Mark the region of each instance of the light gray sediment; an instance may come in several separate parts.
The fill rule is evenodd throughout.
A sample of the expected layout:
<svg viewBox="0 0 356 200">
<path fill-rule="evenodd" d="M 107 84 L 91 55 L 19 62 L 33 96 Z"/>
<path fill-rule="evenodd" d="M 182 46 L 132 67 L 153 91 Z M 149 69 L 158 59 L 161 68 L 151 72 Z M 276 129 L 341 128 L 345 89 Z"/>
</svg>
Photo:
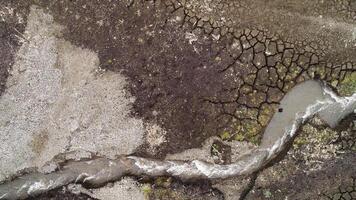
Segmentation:
<svg viewBox="0 0 356 200">
<path fill-rule="evenodd" d="M 7 88 L 0 98 L 0 182 L 12 176 L 21 170 L 34 167 L 40 168 L 58 154 L 71 151 L 88 151 L 111 158 L 124 154 L 131 154 L 143 143 L 145 130 L 143 121 L 129 115 L 134 98 L 127 93 L 125 89 L 127 82 L 125 77 L 121 73 L 105 72 L 99 68 L 99 59 L 96 53 L 88 49 L 83 49 L 59 38 L 61 33 L 61 27 L 54 20 L 52 16 L 36 6 L 31 6 L 26 29 L 23 35 L 26 39 L 17 53 L 14 65 L 7 83 Z"/>
</svg>

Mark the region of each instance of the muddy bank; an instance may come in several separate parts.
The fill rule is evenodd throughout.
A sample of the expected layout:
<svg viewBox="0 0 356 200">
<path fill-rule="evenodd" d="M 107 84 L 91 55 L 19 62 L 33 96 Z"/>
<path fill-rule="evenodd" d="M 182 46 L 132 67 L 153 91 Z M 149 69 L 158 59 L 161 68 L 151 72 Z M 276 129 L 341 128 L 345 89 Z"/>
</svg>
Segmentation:
<svg viewBox="0 0 356 200">
<path fill-rule="evenodd" d="M 138 176 L 145 175 L 153 177 L 164 176 L 173 176 L 183 180 L 214 179 L 248 175 L 257 172 L 262 169 L 272 160 L 285 150 L 286 144 L 290 142 L 300 125 L 306 122 L 311 117 L 319 113 L 331 115 L 335 114 L 335 106 L 339 111 L 343 116 L 336 112 L 337 116 L 331 122 L 329 118 L 325 121 L 332 124 L 336 123 L 345 116 L 354 111 L 356 99 L 356 94 L 350 97 L 340 97 L 333 93 L 328 86 L 320 82 L 314 81 L 307 81 L 297 86 L 282 99 L 281 103 L 288 112 L 295 105 L 295 96 L 304 97 L 303 91 L 307 92 L 310 96 L 310 90 L 320 91 L 315 93 L 315 99 L 305 100 L 304 109 L 299 107 L 292 120 L 279 122 L 275 120 L 275 123 L 283 123 L 280 129 L 275 129 L 273 133 L 276 134 L 274 141 L 262 142 L 262 145 L 258 148 L 241 156 L 236 162 L 228 165 L 218 165 L 196 160 L 187 162 L 177 161 L 161 161 L 131 156 L 127 157 L 122 157 L 116 160 L 112 160 L 101 158 L 88 161 L 76 162 L 70 162 L 62 166 L 61 170 L 53 173 L 47 174 L 36 173 L 27 175 L 15 180 L 0 186 L 0 198 L 7 199 L 25 198 L 32 195 L 36 195 L 41 193 L 73 182 L 87 184 L 98 187 L 110 181 L 114 181 L 126 175 L 131 175 Z M 273 118 L 270 124 L 271 128 L 266 130 L 272 130 L 276 127 Z M 272 117 L 278 119 L 281 115 L 277 113 Z M 292 112 L 285 114 L 293 116 Z"/>
<path fill-rule="evenodd" d="M 260 174 L 256 181 L 256 184 L 252 192 L 250 192 L 246 199 L 256 200 L 269 199 L 296 199 L 300 200 L 321 199 L 343 199 L 340 197 L 344 195 L 344 199 L 352 199 L 356 198 L 356 184 L 354 175 L 356 170 L 353 164 L 356 160 L 356 156 L 355 153 L 349 153 L 342 156 L 328 160 L 325 162 L 320 170 L 311 171 L 300 169 L 285 175 L 280 175 L 286 172 L 282 169 L 294 167 L 282 164 L 282 165 L 277 164 L 271 168 L 267 169 Z M 352 198 L 345 198 L 350 197 L 351 194 Z"/>
<path fill-rule="evenodd" d="M 41 159 L 38 166 L 52 158 L 59 151 L 50 151 L 57 145 L 49 145 L 51 140 L 63 145 L 56 150 L 63 151 L 73 150 L 85 145 L 88 150 L 103 154 L 108 153 L 113 157 L 121 152 L 130 153 L 135 150 L 123 151 L 111 148 L 126 135 L 127 127 L 117 132 L 109 127 L 101 128 L 107 118 L 101 114 L 95 121 L 96 126 L 89 127 L 92 131 L 88 131 L 88 123 L 81 123 L 82 110 L 89 110 L 95 106 L 87 104 L 83 108 L 81 103 L 97 99 L 92 97 L 98 96 L 103 97 L 98 101 L 105 102 L 99 106 L 103 112 L 126 120 L 110 110 L 117 110 L 115 104 L 112 109 L 106 107 L 113 102 L 127 102 L 124 97 L 113 101 L 106 99 L 113 93 L 122 97 L 122 87 L 107 88 L 107 82 L 118 83 L 121 79 L 117 73 L 122 72 L 129 77 L 129 83 L 127 87 L 137 99 L 133 104 L 134 108 L 133 114 L 147 122 L 155 122 L 160 125 L 150 125 L 147 132 L 152 134 L 148 143 L 154 144 L 158 148 L 151 152 L 144 148 L 135 155 L 160 157 L 168 152 L 177 152 L 198 145 L 209 136 L 228 132 L 231 137 L 238 130 L 239 137 L 247 135 L 257 139 L 263 131 L 283 95 L 298 83 L 314 77 L 335 84 L 355 67 L 346 59 L 342 65 L 326 64 L 321 55 L 312 51 L 301 51 L 292 44 L 277 38 L 271 39 L 268 32 L 260 30 L 243 30 L 241 34 L 229 29 L 230 37 L 223 37 L 224 30 L 214 27 L 209 31 L 214 22 L 208 21 L 194 25 L 195 13 L 185 13 L 191 10 L 175 4 L 173 14 L 165 11 L 166 7 L 155 3 L 135 1 L 133 5 L 127 5 L 123 2 L 101 3 L 78 1 L 62 1 L 54 4 L 39 3 L 54 17 L 53 22 L 60 22 L 64 27 L 64 38 L 78 45 L 85 46 L 99 53 L 100 65 L 97 59 L 90 60 L 102 67 L 82 63 L 78 57 L 96 57 L 88 49 L 84 49 L 87 54 L 65 41 L 58 42 L 59 38 L 38 40 L 31 45 L 42 48 L 49 45 L 37 45 L 47 43 L 54 49 L 59 48 L 57 63 L 53 67 L 49 65 L 40 65 L 44 58 L 53 59 L 56 53 L 52 52 L 46 54 L 36 48 L 29 48 L 29 53 L 25 57 L 36 58 L 31 61 L 24 59 L 28 63 L 35 61 L 44 69 L 51 68 L 52 72 L 64 72 L 63 82 L 67 82 L 66 91 L 44 90 L 57 85 L 59 79 L 56 75 L 56 84 L 48 84 L 51 78 L 41 76 L 52 74 L 40 69 L 38 74 L 25 72 L 22 65 L 16 67 L 16 71 L 37 79 L 18 79 L 25 83 L 31 83 L 31 88 L 24 83 L 21 91 L 37 91 L 38 99 L 27 96 L 11 107 L 6 103 L 4 107 L 12 111 L 19 111 L 31 120 L 13 120 L 25 128 L 37 126 L 34 119 L 43 114 L 35 112 L 25 113 L 26 101 L 35 103 L 26 108 L 37 108 L 48 100 L 42 93 L 61 95 L 54 113 L 60 114 L 50 116 L 54 119 L 47 124 L 56 124 L 66 131 L 53 130 L 50 125 L 50 131 L 34 129 L 37 134 L 32 138 L 20 131 L 20 135 L 5 134 L 6 140 L 11 135 L 16 142 L 31 143 L 31 148 Z M 264 144 L 269 147 L 285 134 L 283 125 L 290 125 L 287 119 L 294 120 L 293 109 L 286 109 L 281 105 L 281 127 L 275 127 L 276 123 L 271 123 L 266 132 L 266 137 L 271 139 Z M 70 87 L 81 85 L 76 79 L 84 79 L 81 75 L 87 75 L 88 71 L 97 69 L 101 72 L 95 74 L 95 81 L 77 88 L 79 98 L 71 96 Z M 325 111 L 324 118 L 332 127 L 343 114 L 341 103 Z M 11 162 L 17 164 L 31 160 L 22 148 Z M 143 131 L 139 131 L 137 137 L 131 137 L 127 144 L 135 149 L 140 142 Z M 18 149 L 15 142 L 7 142 L 3 148 L 8 156 L 12 149 Z M 93 109 L 84 121 L 95 119 L 100 111 Z M 28 92 L 20 93 L 8 87 L 9 93 L 20 96 Z M 8 128 L 7 114 L 1 124 Z M 308 96 L 304 104 L 312 101 L 314 97 Z M 33 57 L 35 51 L 44 53 L 37 57 Z M 297 106 L 295 111 L 303 111 L 303 106 Z M 7 166 L 13 173 L 19 170 Z M 118 135 L 117 140 L 106 139 Z M 103 67 L 111 72 L 102 73 Z M 17 115 L 12 112 L 5 112 L 13 116 Z M 93 87 L 102 84 L 106 87 Z M 173 7 L 168 4 L 167 11 Z M 190 165 L 196 168 L 196 162 Z M 243 140 L 253 141 L 247 137 Z M 14 78 L 9 78 L 11 84 Z M 46 84 L 36 84 L 38 81 Z M 51 109 L 41 109 L 46 112 Z M 52 133 L 56 137 L 49 137 Z M 111 144 L 107 142 L 116 141 Z"/>
<path fill-rule="evenodd" d="M 168 153 L 175 153 L 192 148 L 199 147 L 206 138 L 227 133 L 234 139 L 243 137 L 245 141 L 259 143 L 263 132 L 285 93 L 296 84 L 316 77 L 336 85 L 355 68 L 350 58 L 341 60 L 324 56 L 312 38 L 305 36 L 310 43 L 302 44 L 286 40 L 274 34 L 280 30 L 268 31 L 263 29 L 250 27 L 239 30 L 235 22 L 228 20 L 221 25 L 218 19 L 219 13 L 201 12 L 200 8 L 196 10 L 192 9 L 203 2 L 196 0 L 183 5 L 180 1 L 120 1 L 100 2 L 79 0 L 75 1 L 68 0 L 55 2 L 41 1 L 22 1 L 11 2 L 6 0 L 4 4 L 10 8 L 21 8 L 19 14 L 27 15 L 31 4 L 37 5 L 53 16 L 55 22 L 63 25 L 63 38 L 78 46 L 87 48 L 98 53 L 101 69 L 123 73 L 129 83 L 126 87 L 135 98 L 131 115 L 140 118 L 146 123 L 155 123 L 162 128 L 166 139 L 152 151 L 146 142 L 135 155 L 160 158 Z M 218 6 L 224 6 L 223 10 L 227 10 L 226 2 L 216 2 L 206 7 L 215 11 Z M 300 8 L 304 6 L 313 7 L 319 5 L 312 2 L 312 6 L 304 3 L 296 7 Z M 330 45 L 331 49 L 340 44 L 332 39 Z M 230 6 L 232 12 L 239 7 L 235 3 Z M 239 14 L 230 18 L 241 20 Z M 298 27 L 287 26 L 290 31 Z M 296 9 L 277 7 L 282 10 Z M 274 18 L 280 16 L 273 12 Z M 288 33 L 290 39 L 295 35 Z M 275 6 L 275 2 L 267 7 Z M 261 25 L 270 26 L 265 23 Z"/>
<path fill-rule="evenodd" d="M 120 1 L 100 2 L 79 0 L 75 1 L 66 0 L 57 2 L 39 1 L 34 2 L 53 15 L 55 21 L 64 26 L 63 38 L 78 46 L 90 49 L 98 53 L 101 68 L 123 73 L 129 80 L 127 88 L 136 99 L 131 114 L 148 122 L 157 123 L 166 133 L 166 139 L 153 153 L 147 148 L 150 144 L 145 144 L 136 155 L 159 158 L 169 153 L 175 153 L 200 146 L 206 138 L 228 132 L 233 136 L 242 135 L 249 141 L 259 143 L 262 134 L 284 94 L 297 83 L 317 77 L 330 83 L 338 83 L 355 68 L 351 59 L 336 59 L 324 56 L 324 52 L 330 51 L 340 44 L 339 40 L 330 39 L 330 49 L 321 49 L 310 35 L 299 34 L 292 42 L 275 34 L 281 29 L 267 31 L 258 27 L 268 27 L 276 23 L 261 23 L 264 18 L 258 18 L 254 27 L 238 28 L 242 13 L 233 12 L 240 6 L 233 3 L 227 7 L 227 2 L 215 2 L 209 6 L 197 0 L 184 4 L 180 1 Z M 234 14 L 221 23 L 217 18 L 218 12 L 201 12 L 200 8 L 195 10 L 201 4 L 214 11 L 220 5 Z M 299 10 L 305 7 L 318 7 L 317 3 L 304 4 L 297 6 Z M 300 29 L 293 26 L 284 26 L 291 30 Z M 297 39 L 302 39 L 308 43 L 299 44 Z M 272 18 L 281 17 L 274 11 Z M 294 38 L 293 34 L 289 32 L 287 38 Z M 271 2 L 268 11 L 276 4 Z M 294 8 L 283 8 L 277 7 L 283 11 Z M 348 29 L 339 31 L 349 33 Z M 255 3 L 260 4 L 255 0 L 249 7 Z M 313 17 L 306 21 L 313 21 Z M 294 17 L 299 13 L 293 13 Z"/>
<path fill-rule="evenodd" d="M 320 86 L 321 83 L 317 81 L 308 81 L 294 87 L 289 93 L 287 93 L 280 103 L 278 110 L 269 123 L 264 133 L 261 145 L 267 147 L 274 143 L 279 138 L 283 137 L 284 133 L 296 127 L 289 126 L 295 121 L 296 115 L 310 115 L 306 112 L 318 112 L 320 118 L 326 122 L 330 127 L 334 128 L 344 117 L 353 112 L 356 107 L 356 93 L 349 97 L 339 97 L 327 86 Z M 304 110 L 314 102 L 318 102 L 320 105 L 315 104 L 315 107 L 310 107 L 310 110 Z M 331 105 L 328 105 L 325 109 L 317 107 L 323 107 L 323 104 L 328 104 L 331 102 L 335 102 Z M 306 119 L 302 119 L 302 123 L 304 123 Z"/>
</svg>

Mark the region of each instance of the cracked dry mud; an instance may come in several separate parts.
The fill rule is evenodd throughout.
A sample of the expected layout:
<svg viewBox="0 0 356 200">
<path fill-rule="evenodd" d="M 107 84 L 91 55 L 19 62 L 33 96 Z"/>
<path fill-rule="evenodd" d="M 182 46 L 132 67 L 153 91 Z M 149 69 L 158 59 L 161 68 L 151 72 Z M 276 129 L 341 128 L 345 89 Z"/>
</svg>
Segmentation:
<svg viewBox="0 0 356 200">
<path fill-rule="evenodd" d="M 288 91 L 297 84 L 310 79 L 324 80 L 343 96 L 355 93 L 356 47 L 356 5 L 352 0 L 296 1 L 275 0 L 266 2 L 261 0 L 246 1 L 176 0 L 155 1 L 127 0 L 96 1 L 66 0 L 60 1 L 24 0 L 10 1 L 0 1 L 0 90 L 3 94 L 12 87 L 5 88 L 15 62 L 16 53 L 22 44 L 28 42 L 24 32 L 31 7 L 35 5 L 53 18 L 53 22 L 63 27 L 58 38 L 79 47 L 98 54 L 98 66 L 114 76 L 109 82 L 115 83 L 123 74 L 127 93 L 134 98 L 129 116 L 139 121 L 142 130 L 152 134 L 143 143 L 138 137 L 136 144 L 141 146 L 134 150 L 134 155 L 161 159 L 194 148 L 208 149 L 213 155 L 211 161 L 218 163 L 229 163 L 236 152 L 228 149 L 238 146 L 259 144 L 263 132 L 275 112 L 284 112 L 279 109 L 279 102 Z M 333 130 L 320 123 L 313 129 L 307 124 L 300 130 L 301 138 L 284 159 L 254 177 L 248 177 L 243 180 L 213 181 L 196 186 L 177 181 L 164 185 L 168 179 L 139 179 L 135 184 L 146 198 L 160 199 L 330 199 L 355 198 L 354 178 L 356 171 L 354 166 L 355 148 L 355 116 L 351 115 Z M 32 145 L 35 154 L 40 154 L 49 150 L 44 143 L 49 137 L 40 132 L 35 134 L 35 141 Z M 123 152 L 99 142 L 101 149 L 94 146 L 84 149 L 108 156 Z M 104 100 L 107 94 L 121 96 L 123 88 L 110 87 L 109 93 L 101 92 Z M 207 147 L 202 147 L 203 142 L 214 136 L 219 136 L 225 143 L 217 141 Z M 67 72 L 75 75 L 88 73 L 83 67 Z M 60 190 L 41 198 L 63 198 Z M 82 142 L 87 140 L 81 138 L 65 148 L 72 150 Z M 76 110 L 70 107 L 61 111 L 63 117 Z M 87 91 L 103 89 L 89 84 Z M 67 51 L 68 46 L 64 45 L 64 53 L 73 54 L 77 53 Z M 303 188 L 304 179 L 308 180 L 308 188 Z M 84 198 L 72 196 L 68 191 L 68 199 Z M 76 82 L 70 82 L 68 88 L 75 87 Z M 306 138 L 304 132 L 316 137 Z M 113 136 L 102 134 L 110 140 Z"/>
</svg>

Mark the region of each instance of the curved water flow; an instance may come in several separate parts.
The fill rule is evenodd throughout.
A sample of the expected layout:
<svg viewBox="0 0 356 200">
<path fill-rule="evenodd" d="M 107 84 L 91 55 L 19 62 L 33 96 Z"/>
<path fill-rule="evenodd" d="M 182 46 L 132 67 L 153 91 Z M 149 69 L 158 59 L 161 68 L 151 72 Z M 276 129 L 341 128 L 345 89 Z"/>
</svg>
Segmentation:
<svg viewBox="0 0 356 200">
<path fill-rule="evenodd" d="M 111 181 L 115 181 L 126 175 L 133 175 L 135 176 L 146 175 L 153 177 L 160 176 L 173 176 L 182 180 L 227 178 L 230 177 L 251 174 L 264 168 L 272 160 L 285 150 L 287 146 L 292 140 L 301 124 L 318 113 L 320 118 L 332 127 L 336 126 L 340 120 L 352 112 L 356 109 L 356 94 L 350 97 L 340 97 L 336 94 L 326 85 L 318 81 L 310 80 L 296 86 L 289 92 L 285 96 L 280 103 L 280 107 L 284 111 L 275 113 L 266 129 L 260 146 L 256 149 L 242 156 L 234 163 L 227 165 L 219 165 L 197 160 L 187 162 L 166 160 L 162 161 L 132 156 L 119 158 L 114 160 L 110 160 L 105 158 L 99 158 L 88 161 L 70 161 L 64 164 L 61 169 L 49 174 L 36 173 L 25 175 L 14 180 L 0 185 L 0 199 L 21 199 L 36 195 L 61 186 L 74 182 L 88 184 L 95 186 L 99 186 Z"/>
</svg>

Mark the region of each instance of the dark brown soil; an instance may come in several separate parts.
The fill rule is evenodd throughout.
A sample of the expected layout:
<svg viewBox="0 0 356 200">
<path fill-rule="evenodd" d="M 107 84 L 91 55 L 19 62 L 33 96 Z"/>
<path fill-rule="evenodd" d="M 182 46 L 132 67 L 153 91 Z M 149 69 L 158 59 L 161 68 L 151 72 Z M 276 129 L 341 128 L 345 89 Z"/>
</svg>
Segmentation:
<svg viewBox="0 0 356 200">
<path fill-rule="evenodd" d="M 58 189 L 52 190 L 48 192 L 35 197 L 29 198 L 26 200 L 96 200 L 96 199 L 84 194 L 77 195 L 71 192 L 70 192 L 63 187 Z"/>
<path fill-rule="evenodd" d="M 350 194 L 356 191 L 355 178 L 356 170 L 353 165 L 356 161 L 356 156 L 353 152 L 342 156 L 341 158 L 326 162 L 322 169 L 308 174 L 300 170 L 296 173 L 289 176 L 288 179 L 282 182 L 271 180 L 269 180 L 269 185 L 262 186 L 257 183 L 254 189 L 246 198 L 246 200 L 275 199 L 285 199 L 285 196 L 289 196 L 290 200 L 328 199 L 339 193 L 347 193 L 348 189 Z M 266 191 L 271 194 L 272 196 L 266 194 Z M 265 196 L 270 196 L 269 198 Z"/>
<path fill-rule="evenodd" d="M 26 24 L 25 25 L 26 18 L 28 11 L 25 6 L 17 5 L 16 3 L 9 1 L 5 1 L 0 3 L 0 11 L 5 11 L 5 7 L 8 6 L 11 8 L 14 8 L 12 15 L 6 15 L 0 18 L 0 96 L 4 92 L 7 78 L 9 74 L 9 71 L 14 63 L 14 57 L 20 45 L 20 39 L 25 28 Z M 24 18 L 24 23 L 19 23 L 17 16 L 20 16 Z"/>
<path fill-rule="evenodd" d="M 299 82 L 312 78 L 319 78 L 330 82 L 342 80 L 344 76 L 354 70 L 352 63 L 338 64 L 326 63 L 324 58 L 313 51 L 306 50 L 259 29 L 234 30 L 214 23 L 213 19 L 203 19 L 175 1 L 104 1 L 64 0 L 62 1 L 33 1 L 53 15 L 56 21 L 65 26 L 64 38 L 75 44 L 98 52 L 102 68 L 122 73 L 128 77 L 129 84 L 127 88 L 136 99 L 133 105 L 133 115 L 158 124 L 167 131 L 167 143 L 161 145 L 156 155 L 152 155 L 143 148 L 139 155 L 161 157 L 168 153 L 173 153 L 198 146 L 207 138 L 227 131 L 233 135 L 239 130 L 257 143 L 269 120 L 274 112 L 279 101 L 290 88 Z M 6 64 L 12 60 L 11 56 L 4 53 Z M 6 67 L 2 67 L 2 77 L 6 77 Z M 23 2 L 17 5 L 30 5 L 29 1 Z"/>
<path fill-rule="evenodd" d="M 157 179 L 148 181 L 152 186 L 152 191 L 149 195 L 149 200 L 159 200 L 185 199 L 194 200 L 224 200 L 224 195 L 218 190 L 212 187 L 210 181 L 202 181 L 190 183 L 184 183 L 178 180 L 166 177 L 162 177 Z"/>
<path fill-rule="evenodd" d="M 287 91 L 297 83 L 311 78 L 322 79 L 328 82 L 341 81 L 347 73 L 356 71 L 354 63 L 346 59 L 333 63 L 328 63 L 332 59 L 322 55 L 335 55 L 333 47 L 341 44 L 328 44 L 332 54 L 305 47 L 313 42 L 307 38 L 299 43 L 288 42 L 284 38 L 293 37 L 293 30 L 298 30 L 298 38 L 303 38 L 303 24 L 299 27 L 283 27 L 290 30 L 281 37 L 277 34 L 280 30 L 265 31 L 263 23 L 248 29 L 235 30 L 238 25 L 221 26 L 212 18 L 205 18 L 175 1 L 143 1 L 119 0 L 105 1 L 69 0 L 55 1 L 35 0 L 31 1 L 23 0 L 14 1 L 4 0 L 0 4 L 14 8 L 14 14 L 0 24 L 0 95 L 4 91 L 9 68 L 13 65 L 15 52 L 19 46 L 19 38 L 24 30 L 29 5 L 36 4 L 44 8 L 54 16 L 56 21 L 65 26 L 63 38 L 79 46 L 98 52 L 102 68 L 122 73 L 128 77 L 129 83 L 127 87 L 136 100 L 133 104 L 134 109 L 132 114 L 149 122 L 157 123 L 167 131 L 167 143 L 161 146 L 157 154 L 153 156 L 144 148 L 137 154 L 161 158 L 168 153 L 173 153 L 198 146 L 207 138 L 214 135 L 219 135 L 224 131 L 235 133 L 241 126 L 246 136 L 258 138 L 275 110 L 275 106 Z M 40 197 L 44 199 L 84 198 L 57 191 Z M 351 156 L 344 161 L 337 160 L 334 168 L 345 167 L 349 170 L 353 165 L 346 162 L 355 158 Z M 350 3 L 344 10 L 350 17 L 355 15 L 354 5 Z M 24 23 L 19 23 L 16 19 L 16 13 L 20 13 L 24 18 Z M 309 178 L 306 174 L 292 178 L 297 180 Z M 308 184 L 312 184 L 323 179 L 312 179 Z M 264 25 L 270 28 L 278 25 L 278 23 Z M 272 188 L 276 189 L 281 185 L 272 183 Z M 302 185 L 297 185 L 296 189 L 302 191 Z M 289 10 L 282 5 L 278 9 Z M 257 19 L 254 23 L 265 21 Z M 327 172 L 334 176 L 332 170 Z M 245 22 L 249 27 L 253 26 Z M 221 1 L 226 5 L 226 1 Z"/>
<path fill-rule="evenodd" d="M 348 69 L 342 66 L 326 65 L 318 54 L 296 48 L 291 44 L 275 37 L 270 39 L 263 31 L 244 30 L 239 32 L 227 32 L 223 37 L 223 30 L 219 27 L 213 28 L 211 22 L 207 21 L 200 23 L 190 21 L 202 21 L 197 17 L 191 17 L 183 7 L 175 4 L 170 4 L 136 1 L 132 4 L 119 1 L 106 2 L 78 1 L 63 1 L 49 4 L 43 3 L 61 24 L 65 25 L 64 37 L 75 44 L 98 51 L 102 68 L 120 72 L 129 77 L 128 89 L 136 98 L 133 114 L 150 122 L 156 122 L 167 131 L 167 143 L 161 146 L 156 157 L 160 157 L 168 153 L 173 153 L 199 146 L 207 137 L 220 134 L 224 131 L 236 132 L 237 127 L 243 127 L 246 133 L 258 138 L 275 110 L 274 106 L 292 86 L 301 81 L 312 78 L 317 74 L 319 78 L 329 81 L 342 79 Z M 217 41 L 211 34 L 222 35 Z M 147 156 L 143 147 L 140 154 Z M 335 73 L 342 74 L 334 78 Z"/>
<path fill-rule="evenodd" d="M 50 9 L 59 21 L 67 27 L 63 36 L 75 44 L 98 51 L 102 68 L 124 73 L 129 79 L 130 83 L 127 87 L 136 98 L 133 114 L 147 121 L 159 123 L 168 133 L 167 138 L 169 142 L 160 147 L 159 154 L 154 156 L 160 157 L 167 153 L 172 153 L 199 146 L 201 142 L 208 137 L 217 133 L 220 124 L 227 123 L 226 119 L 217 119 L 218 106 L 203 101 L 208 97 L 218 96 L 225 78 L 217 72 L 221 69 L 221 63 L 215 62 L 215 58 L 221 48 L 226 45 L 226 41 L 214 42 L 210 39 L 201 39 L 192 46 L 185 37 L 189 30 L 177 22 L 171 22 L 172 18 L 168 12 L 161 6 L 157 7 L 152 3 L 136 3 L 129 6 L 122 2 L 100 3 L 81 1 L 66 1 L 62 3 L 51 4 Z M 64 8 L 68 8 L 67 15 L 62 15 Z M 103 26 L 98 25 L 99 20 L 103 20 Z"/>
</svg>

